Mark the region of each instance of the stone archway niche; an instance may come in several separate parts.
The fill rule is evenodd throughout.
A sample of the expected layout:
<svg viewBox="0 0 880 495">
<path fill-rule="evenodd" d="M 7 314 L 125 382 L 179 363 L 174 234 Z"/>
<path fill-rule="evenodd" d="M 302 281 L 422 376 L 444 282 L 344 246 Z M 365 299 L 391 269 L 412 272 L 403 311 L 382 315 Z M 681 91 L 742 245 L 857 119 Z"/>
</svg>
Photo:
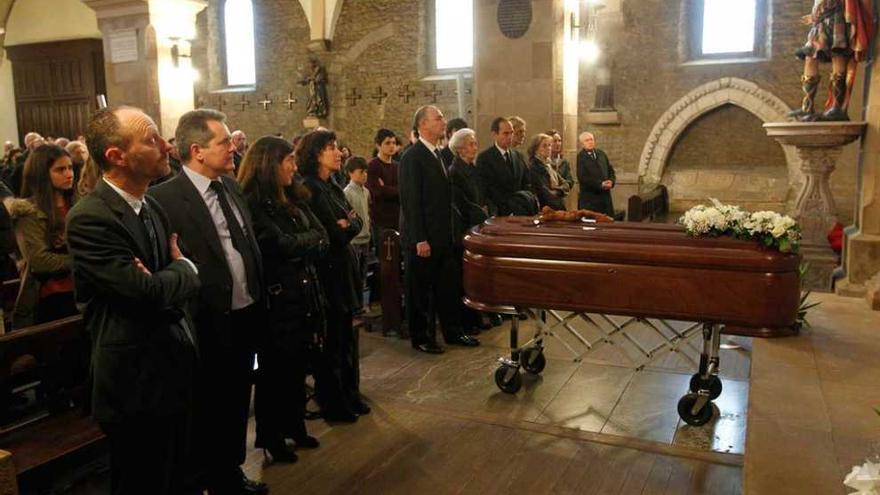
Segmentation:
<svg viewBox="0 0 880 495">
<path fill-rule="evenodd" d="M 786 121 L 790 108 L 781 99 L 752 82 L 737 78 L 726 77 L 699 86 L 671 105 L 655 124 L 644 146 L 639 163 L 638 176 L 640 191 L 649 191 L 660 184 L 674 145 L 689 126 L 702 116 L 719 107 L 730 104 L 743 108 L 765 123 Z M 792 146 L 783 146 L 790 186 L 795 191 L 802 178 L 800 170 L 800 160 Z"/>
</svg>

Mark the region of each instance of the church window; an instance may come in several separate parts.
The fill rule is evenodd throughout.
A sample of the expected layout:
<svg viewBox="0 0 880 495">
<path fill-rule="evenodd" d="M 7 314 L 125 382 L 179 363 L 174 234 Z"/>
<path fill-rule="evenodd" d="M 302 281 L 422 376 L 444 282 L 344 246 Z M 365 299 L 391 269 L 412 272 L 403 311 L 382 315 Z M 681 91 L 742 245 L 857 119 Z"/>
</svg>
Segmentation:
<svg viewBox="0 0 880 495">
<path fill-rule="evenodd" d="M 254 21 L 252 0 L 225 0 L 223 16 L 225 52 L 226 81 L 228 86 L 252 86 L 256 84 L 255 64 Z"/>
<path fill-rule="evenodd" d="M 473 55 L 474 51 L 473 40 L 474 36 L 473 27 L 473 0 L 435 0 L 433 4 L 434 30 L 434 69 L 439 72 L 470 70 L 473 65 Z"/>
<path fill-rule="evenodd" d="M 691 24 L 693 29 L 691 42 L 692 58 L 710 59 L 715 58 L 743 58 L 764 56 L 765 34 L 767 21 L 766 0 L 697 0 L 692 11 Z"/>
</svg>

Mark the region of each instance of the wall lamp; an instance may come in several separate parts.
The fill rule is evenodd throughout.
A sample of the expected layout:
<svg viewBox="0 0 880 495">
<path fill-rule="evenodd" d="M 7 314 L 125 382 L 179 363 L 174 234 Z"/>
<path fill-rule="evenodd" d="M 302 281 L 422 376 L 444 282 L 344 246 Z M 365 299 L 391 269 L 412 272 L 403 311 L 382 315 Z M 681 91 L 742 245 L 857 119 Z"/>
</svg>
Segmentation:
<svg viewBox="0 0 880 495">
<path fill-rule="evenodd" d="M 585 0 L 586 8 L 586 24 L 581 24 L 577 22 L 577 16 L 575 12 L 570 13 L 571 38 L 573 41 L 578 38 L 578 34 L 584 29 L 584 35 L 580 42 L 579 51 L 582 58 L 589 63 L 595 63 L 601 54 L 601 50 L 598 41 L 598 12 L 606 6 L 604 0 Z"/>
</svg>

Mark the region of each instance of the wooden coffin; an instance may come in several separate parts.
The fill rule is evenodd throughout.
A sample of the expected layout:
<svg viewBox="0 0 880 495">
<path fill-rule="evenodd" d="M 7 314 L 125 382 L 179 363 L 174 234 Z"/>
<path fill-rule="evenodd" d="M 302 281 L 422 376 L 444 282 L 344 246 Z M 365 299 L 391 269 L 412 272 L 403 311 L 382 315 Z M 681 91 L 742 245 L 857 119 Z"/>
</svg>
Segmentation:
<svg viewBox="0 0 880 495">
<path fill-rule="evenodd" d="M 533 217 L 496 217 L 472 229 L 464 240 L 464 291 L 468 305 L 485 310 L 497 307 L 539 308 L 705 322 L 726 325 L 726 333 L 762 336 L 788 335 L 796 319 L 800 293 L 799 268 L 800 256 L 763 248 L 757 242 L 723 238 L 692 238 L 678 225 L 624 222 L 608 223 L 565 222 L 536 224 Z"/>
</svg>

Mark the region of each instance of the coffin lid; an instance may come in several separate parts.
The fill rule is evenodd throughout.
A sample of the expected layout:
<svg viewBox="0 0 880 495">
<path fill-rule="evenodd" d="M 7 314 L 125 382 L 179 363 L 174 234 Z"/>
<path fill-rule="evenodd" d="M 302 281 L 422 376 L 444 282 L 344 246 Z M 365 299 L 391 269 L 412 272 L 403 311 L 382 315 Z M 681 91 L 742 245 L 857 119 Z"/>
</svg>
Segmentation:
<svg viewBox="0 0 880 495">
<path fill-rule="evenodd" d="M 534 217 L 494 217 L 475 227 L 465 236 L 464 247 L 474 255 L 583 262 L 667 266 L 778 273 L 799 270 L 800 255 L 783 253 L 763 246 L 753 240 L 740 240 L 730 237 L 692 237 L 686 234 L 684 228 L 678 225 L 628 222 L 603 223 L 559 222 L 536 224 Z"/>
</svg>

